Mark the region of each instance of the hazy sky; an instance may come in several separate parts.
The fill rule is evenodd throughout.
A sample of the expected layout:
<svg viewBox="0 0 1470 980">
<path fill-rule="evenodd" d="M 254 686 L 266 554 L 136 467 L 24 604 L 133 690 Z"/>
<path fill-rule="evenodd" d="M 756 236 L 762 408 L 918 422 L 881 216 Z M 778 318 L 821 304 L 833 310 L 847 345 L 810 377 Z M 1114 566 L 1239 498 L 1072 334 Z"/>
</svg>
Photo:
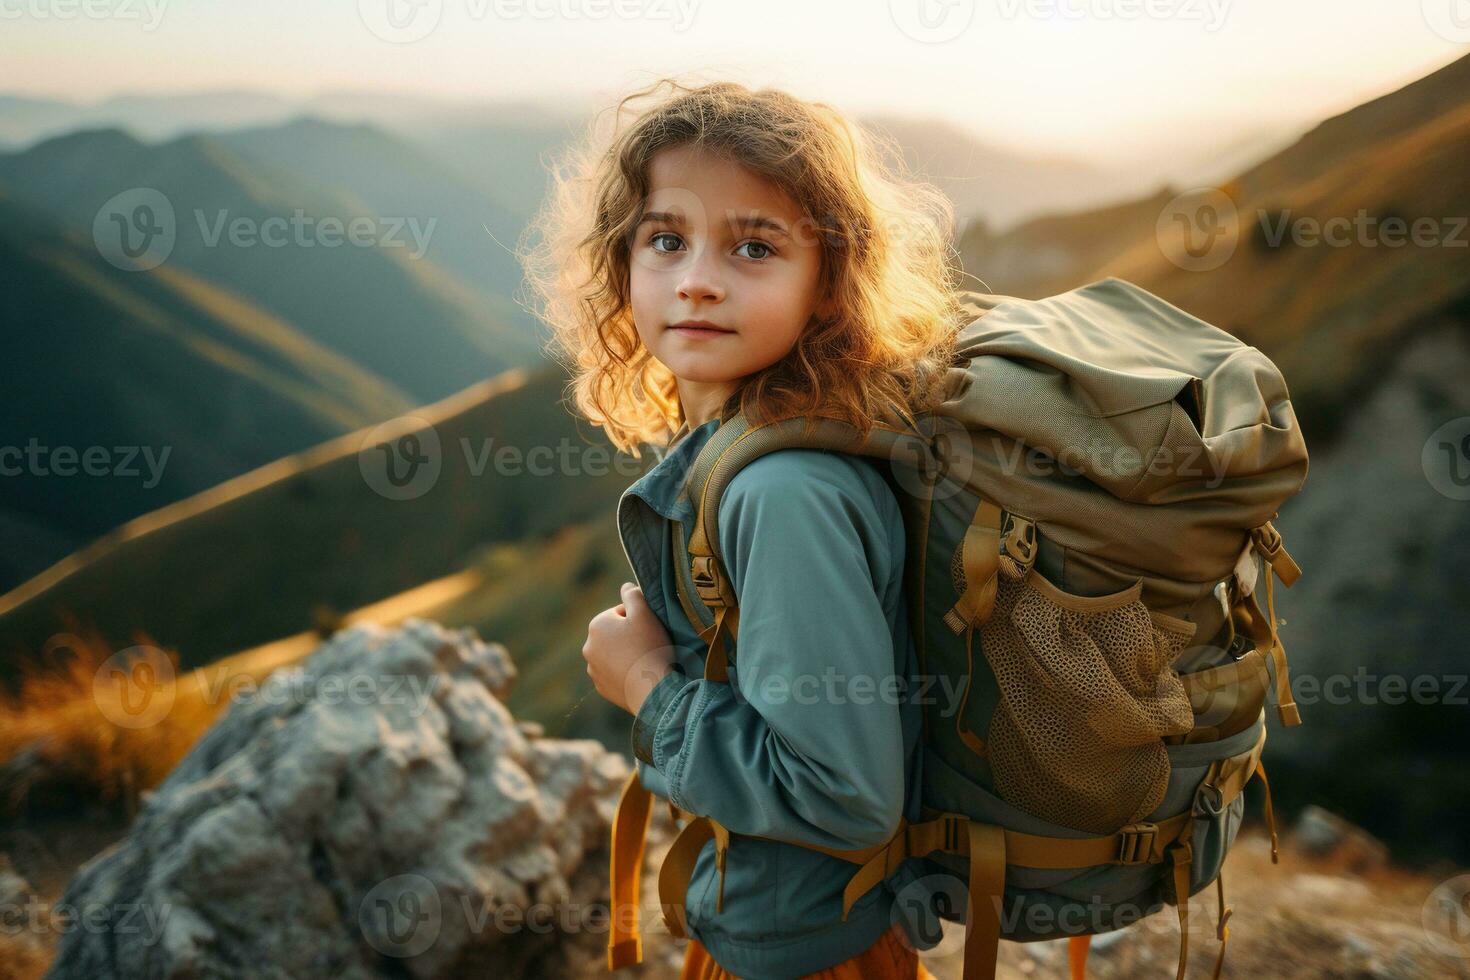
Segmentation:
<svg viewBox="0 0 1470 980">
<path fill-rule="evenodd" d="M 1204 120 L 1242 129 L 1287 120 L 1314 120 L 1400 86 L 1470 51 L 1470 0 L 722 0 L 0 0 L 0 91 L 91 101 L 119 93 L 230 88 L 296 95 L 346 88 L 464 97 L 590 96 L 604 102 L 663 73 L 687 73 L 777 86 L 854 111 L 885 109 L 950 118 L 997 143 L 1107 158 L 1120 139 L 1143 142 L 1169 125 Z"/>
</svg>

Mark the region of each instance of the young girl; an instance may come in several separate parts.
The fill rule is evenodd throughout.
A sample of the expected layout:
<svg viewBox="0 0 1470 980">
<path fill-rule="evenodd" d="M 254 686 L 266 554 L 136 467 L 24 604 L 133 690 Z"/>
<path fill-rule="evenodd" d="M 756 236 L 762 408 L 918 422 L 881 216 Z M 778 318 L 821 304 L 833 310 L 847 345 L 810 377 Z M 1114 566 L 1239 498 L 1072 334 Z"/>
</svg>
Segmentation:
<svg viewBox="0 0 1470 980">
<path fill-rule="evenodd" d="M 550 202 L 533 226 L 543 240 L 523 256 L 558 355 L 571 371 L 575 407 L 635 459 L 643 442 L 667 451 L 619 500 L 618 530 L 637 581 L 590 623 L 583 656 L 598 693 L 633 714 L 632 745 L 642 786 L 690 813 L 710 817 L 732 833 L 726 868 L 716 867 L 713 841 L 699 853 L 684 900 L 689 936 L 684 977 L 925 977 L 890 884 L 868 890 L 843 919 L 843 893 L 855 865 L 802 844 L 846 851 L 885 843 L 903 819 L 917 819 L 919 704 L 895 682 L 918 672 L 903 586 L 905 534 L 894 489 L 876 460 L 840 453 L 793 447 L 764 455 L 737 472 L 721 500 L 718 550 L 739 602 L 738 642 L 728 643 L 729 679 L 703 679 L 706 646 L 674 590 L 695 517 L 683 485 L 689 466 L 721 424 L 741 412 L 752 425 L 789 417 L 830 416 L 867 430 L 896 406 L 917 413 L 935 396 L 952 353 L 957 306 L 950 261 L 951 208 L 937 189 L 893 177 L 866 134 L 826 105 L 727 82 L 690 88 L 665 79 L 619 104 L 671 91 L 605 140 L 593 135 L 558 168 Z"/>
</svg>

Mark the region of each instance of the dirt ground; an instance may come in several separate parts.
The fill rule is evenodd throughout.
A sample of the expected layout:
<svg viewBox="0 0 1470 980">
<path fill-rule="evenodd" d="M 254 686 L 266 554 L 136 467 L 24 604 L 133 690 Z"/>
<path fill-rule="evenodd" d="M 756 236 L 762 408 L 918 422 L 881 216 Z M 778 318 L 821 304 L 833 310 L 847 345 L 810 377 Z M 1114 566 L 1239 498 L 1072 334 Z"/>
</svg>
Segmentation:
<svg viewBox="0 0 1470 980">
<path fill-rule="evenodd" d="M 1279 864 L 1272 865 L 1265 831 L 1247 826 L 1228 855 L 1224 875 L 1230 934 L 1221 977 L 1373 980 L 1470 979 L 1470 932 L 1447 927 L 1433 915 L 1431 898 L 1437 887 L 1457 876 L 1451 868 L 1439 875 L 1409 872 L 1389 866 L 1356 872 L 1333 860 L 1312 858 L 1291 847 L 1290 836 L 1283 838 Z M 42 904 L 56 902 L 74 870 L 126 832 L 121 818 L 97 814 L 67 824 L 0 827 L 0 851 L 33 886 Z M 1127 929 L 1093 939 L 1087 974 L 1093 980 L 1174 976 L 1179 940 L 1177 915 L 1171 906 Z M 45 973 L 57 935 L 15 922 L 13 908 L 0 910 L 8 921 L 0 934 L 0 980 L 34 980 Z M 1038 943 L 1002 942 L 997 980 L 1068 978 L 1066 940 Z M 1211 977 L 1218 950 L 1216 889 L 1212 886 L 1192 897 L 1188 978 Z M 645 923 L 647 950 L 645 965 L 624 975 L 663 980 L 677 978 L 684 943 L 670 939 L 657 922 Z M 938 948 L 923 955 L 926 968 L 940 980 L 960 980 L 962 959 L 959 937 L 950 932 Z M 649 868 L 656 868 L 670 838 L 651 842 Z M 600 963 L 586 963 L 587 976 L 605 975 Z M 651 871 L 643 894 L 657 894 Z M 1450 920 L 1463 927 L 1467 919 L 1463 910 Z"/>
</svg>

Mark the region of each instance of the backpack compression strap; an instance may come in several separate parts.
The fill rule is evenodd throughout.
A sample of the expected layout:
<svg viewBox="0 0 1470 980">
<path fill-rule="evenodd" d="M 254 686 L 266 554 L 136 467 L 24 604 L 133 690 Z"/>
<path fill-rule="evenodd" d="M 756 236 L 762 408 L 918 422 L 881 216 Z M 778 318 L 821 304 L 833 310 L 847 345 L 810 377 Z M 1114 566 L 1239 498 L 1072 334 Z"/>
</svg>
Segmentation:
<svg viewBox="0 0 1470 980">
<path fill-rule="evenodd" d="M 974 686 L 974 632 L 991 617 L 998 592 L 998 576 L 1002 573 L 1012 580 L 1020 580 L 1032 568 L 1036 555 L 1036 529 L 1033 521 L 1005 510 L 992 501 L 982 497 L 962 540 L 960 552 L 965 587 L 955 605 L 943 616 L 943 622 L 954 632 L 964 634 L 966 654 L 965 691 L 955 716 L 956 731 L 963 743 L 978 756 L 989 756 L 988 743 L 968 727 L 966 707 Z"/>
<path fill-rule="evenodd" d="M 1274 605 L 1274 579 L 1279 577 L 1285 587 L 1291 587 L 1301 575 L 1301 569 L 1284 547 L 1282 537 L 1269 520 L 1268 521 L 1251 531 L 1251 542 L 1267 563 L 1264 573 L 1267 603 L 1267 610 L 1263 616 L 1253 593 L 1247 597 L 1258 644 L 1266 650 L 1275 668 L 1275 693 L 1278 715 L 1283 725 L 1289 727 L 1301 724 L 1300 713 L 1291 692 L 1286 653 L 1279 636 Z M 1265 628 L 1261 629 L 1263 619 Z"/>
</svg>

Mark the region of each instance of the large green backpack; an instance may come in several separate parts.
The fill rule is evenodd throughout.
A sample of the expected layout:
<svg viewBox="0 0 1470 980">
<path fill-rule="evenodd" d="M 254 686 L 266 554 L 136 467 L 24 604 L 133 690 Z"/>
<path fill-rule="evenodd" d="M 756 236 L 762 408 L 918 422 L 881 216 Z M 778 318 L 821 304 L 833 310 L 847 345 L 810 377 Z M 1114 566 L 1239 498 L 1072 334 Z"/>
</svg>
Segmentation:
<svg viewBox="0 0 1470 980">
<path fill-rule="evenodd" d="M 1278 845 L 1261 754 L 1266 734 L 1265 703 L 1274 673 L 1275 706 L 1282 725 L 1299 725 L 1274 612 L 1272 573 L 1289 586 L 1300 573 L 1270 521 L 1305 481 L 1308 455 L 1281 374 L 1263 353 L 1128 282 L 1112 277 L 1041 301 L 965 293 L 966 319 L 942 403 L 915 418 L 899 413 L 866 435 L 835 419 L 794 419 L 751 428 L 739 414 L 722 422 L 691 467 L 686 485 L 696 516 L 679 592 L 685 610 L 709 646 L 705 677 L 726 680 L 726 636 L 738 636 L 736 598 L 720 559 L 716 523 L 722 492 L 742 466 L 769 452 L 796 446 L 854 453 L 879 459 L 903 511 L 908 543 L 906 575 L 924 706 L 923 821 L 904 825 L 886 846 L 834 854 L 856 865 L 843 908 L 887 878 L 919 921 L 966 920 L 965 980 L 994 977 L 998 941 L 1069 938 L 1074 977 L 1084 975 L 1089 936 L 1123 927 L 1170 903 L 1178 908 L 1181 936 L 1178 978 L 1184 977 L 1189 934 L 1187 897 L 1217 882 L 1221 968 L 1227 931 L 1221 866 L 1241 824 L 1244 785 L 1257 774 L 1264 783 L 1274 862 Z M 713 837 L 722 863 L 729 833 L 708 817 L 690 816 L 660 875 L 667 919 L 703 845 Z M 648 803 L 634 778 L 613 836 L 626 855 Z M 614 856 L 613 878 L 632 879 Z"/>
</svg>

